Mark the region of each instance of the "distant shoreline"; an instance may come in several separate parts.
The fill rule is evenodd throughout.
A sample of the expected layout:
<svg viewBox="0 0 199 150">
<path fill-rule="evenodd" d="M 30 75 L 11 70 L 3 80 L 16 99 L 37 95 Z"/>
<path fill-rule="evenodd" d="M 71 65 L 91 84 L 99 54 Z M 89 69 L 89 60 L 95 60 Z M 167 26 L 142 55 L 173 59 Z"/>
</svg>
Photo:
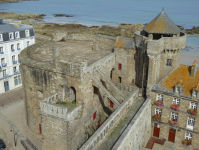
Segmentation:
<svg viewBox="0 0 199 150">
<path fill-rule="evenodd" d="M 34 0 L 0 0 L 0 3 L 6 2 L 11 3 L 16 3 L 22 1 L 36 1 Z"/>
<path fill-rule="evenodd" d="M 104 25 L 100 26 L 89 26 L 79 23 L 71 24 L 55 23 L 49 22 L 45 22 L 45 14 L 39 14 L 41 15 L 35 14 L 30 14 L 24 13 L 26 14 L 20 14 L 12 12 L 0 12 L 0 18 L 8 19 L 12 19 L 21 21 L 24 25 L 25 24 L 34 26 L 35 30 L 35 32 L 37 32 L 40 34 L 50 36 L 52 32 L 62 31 L 63 30 L 70 33 L 74 33 L 99 34 L 113 36 L 119 36 L 121 33 L 121 29 L 125 29 L 126 31 L 126 37 L 132 38 L 134 36 L 134 32 L 137 31 L 141 31 L 144 26 L 143 24 L 121 24 L 117 26 Z M 194 31 L 199 32 L 199 27 L 194 27 L 191 29 L 185 29 L 181 26 L 178 26 L 182 31 L 183 32 L 187 33 L 187 36 L 199 36 L 199 33 L 192 32 Z M 68 15 L 64 15 L 61 17 L 65 17 Z M 58 14 L 54 14 L 54 16 L 56 15 L 60 15 Z"/>
</svg>

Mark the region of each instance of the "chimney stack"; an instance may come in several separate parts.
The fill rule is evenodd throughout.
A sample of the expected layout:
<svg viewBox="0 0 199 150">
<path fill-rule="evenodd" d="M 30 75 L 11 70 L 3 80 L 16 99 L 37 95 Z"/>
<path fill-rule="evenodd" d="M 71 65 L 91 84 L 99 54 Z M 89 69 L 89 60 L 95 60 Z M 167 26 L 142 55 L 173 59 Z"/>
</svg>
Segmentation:
<svg viewBox="0 0 199 150">
<path fill-rule="evenodd" d="M 198 63 L 196 59 L 192 65 L 191 70 L 191 77 L 195 77 L 197 70 L 197 65 Z"/>
</svg>

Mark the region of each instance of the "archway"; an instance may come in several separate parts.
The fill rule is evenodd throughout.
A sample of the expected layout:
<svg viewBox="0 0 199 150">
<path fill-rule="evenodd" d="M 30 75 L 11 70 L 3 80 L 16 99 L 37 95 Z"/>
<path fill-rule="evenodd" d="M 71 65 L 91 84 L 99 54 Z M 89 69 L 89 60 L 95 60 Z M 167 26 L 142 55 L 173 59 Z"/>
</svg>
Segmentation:
<svg viewBox="0 0 199 150">
<path fill-rule="evenodd" d="M 111 71 L 110 76 L 111 81 L 113 76 L 114 71 L 114 67 Z"/>
<path fill-rule="evenodd" d="M 76 92 L 75 88 L 71 86 L 70 89 L 70 100 L 72 103 L 74 100 L 76 104 Z"/>
</svg>

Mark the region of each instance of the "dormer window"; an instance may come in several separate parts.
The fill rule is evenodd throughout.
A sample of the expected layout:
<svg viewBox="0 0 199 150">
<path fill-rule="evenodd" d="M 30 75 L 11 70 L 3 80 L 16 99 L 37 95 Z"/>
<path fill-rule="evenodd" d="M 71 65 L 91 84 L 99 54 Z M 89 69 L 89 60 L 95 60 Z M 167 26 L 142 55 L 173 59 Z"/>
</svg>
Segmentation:
<svg viewBox="0 0 199 150">
<path fill-rule="evenodd" d="M 30 36 L 29 31 L 30 30 L 25 30 L 25 34 L 27 38 L 28 37 Z"/>
<path fill-rule="evenodd" d="M 177 87 L 176 90 L 176 92 L 180 93 L 180 87 Z"/>
<path fill-rule="evenodd" d="M 3 41 L 3 36 L 4 35 L 0 34 L 0 41 Z"/>
<path fill-rule="evenodd" d="M 198 91 L 194 90 L 193 92 L 193 96 L 197 97 L 198 93 Z"/>
<path fill-rule="evenodd" d="M 15 38 L 20 38 L 19 33 L 19 31 L 15 32 Z"/>
<path fill-rule="evenodd" d="M 15 38 L 14 37 L 13 32 L 12 31 L 10 34 L 9 32 L 9 38 L 10 40 Z"/>
</svg>

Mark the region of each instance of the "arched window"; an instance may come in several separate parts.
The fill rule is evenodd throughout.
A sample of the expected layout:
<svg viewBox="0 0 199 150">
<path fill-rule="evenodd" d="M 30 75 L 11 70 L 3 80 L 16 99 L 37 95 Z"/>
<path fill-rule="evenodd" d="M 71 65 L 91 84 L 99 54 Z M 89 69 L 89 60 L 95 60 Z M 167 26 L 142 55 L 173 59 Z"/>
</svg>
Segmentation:
<svg viewBox="0 0 199 150">
<path fill-rule="evenodd" d="M 76 92 L 75 88 L 71 86 L 70 89 L 70 100 L 71 102 L 75 101 L 76 103 Z"/>
</svg>

